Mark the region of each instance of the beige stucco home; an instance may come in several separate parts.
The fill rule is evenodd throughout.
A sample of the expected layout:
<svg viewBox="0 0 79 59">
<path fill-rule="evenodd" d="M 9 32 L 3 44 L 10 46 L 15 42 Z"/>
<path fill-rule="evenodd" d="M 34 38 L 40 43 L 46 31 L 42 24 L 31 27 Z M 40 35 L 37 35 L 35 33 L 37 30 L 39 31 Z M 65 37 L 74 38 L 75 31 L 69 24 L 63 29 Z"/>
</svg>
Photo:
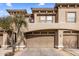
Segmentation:
<svg viewBox="0 0 79 59">
<path fill-rule="evenodd" d="M 25 46 L 28 48 L 73 48 L 78 49 L 79 47 L 79 4 L 73 4 L 65 3 L 63 4 L 56 4 L 54 8 L 32 8 L 32 14 L 28 14 L 26 10 L 22 9 L 24 10 L 16 10 L 12 9 L 14 10 L 10 9 L 6 11 L 11 15 L 20 14 L 25 15 L 26 19 L 25 20 L 28 24 L 28 31 L 27 28 L 23 27 L 22 26 L 21 31 L 23 31 L 25 38 L 23 39 L 26 39 L 27 44 Z M 2 45 L 4 46 L 8 44 L 5 44 L 5 40 L 6 41 L 4 38 L 5 34 L 4 36 L 4 32 L 3 35 L 0 36 L 1 37 L 3 37 L 3 42 Z M 15 32 L 16 34 L 16 29 L 14 30 Z M 0 40 L 2 40 L 1 38 Z"/>
</svg>

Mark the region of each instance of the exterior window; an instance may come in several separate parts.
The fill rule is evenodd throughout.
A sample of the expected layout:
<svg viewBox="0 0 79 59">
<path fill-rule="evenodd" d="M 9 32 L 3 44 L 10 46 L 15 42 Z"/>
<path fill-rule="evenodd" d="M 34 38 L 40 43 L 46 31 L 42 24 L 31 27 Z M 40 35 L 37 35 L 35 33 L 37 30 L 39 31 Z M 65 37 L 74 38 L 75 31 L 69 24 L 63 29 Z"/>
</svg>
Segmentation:
<svg viewBox="0 0 79 59">
<path fill-rule="evenodd" d="M 76 21 L 76 13 L 74 12 L 71 12 L 67 13 L 67 22 L 71 23 L 75 23 Z"/>
<path fill-rule="evenodd" d="M 52 22 L 53 19 L 52 16 L 40 16 L 40 21 L 43 22 L 47 22 L 45 23 Z"/>
<path fill-rule="evenodd" d="M 31 17 L 29 17 L 29 21 L 30 23 L 34 23 L 34 19 Z"/>
<path fill-rule="evenodd" d="M 52 16 L 47 16 L 47 22 L 52 22 Z"/>
<path fill-rule="evenodd" d="M 45 22 L 46 21 L 45 17 L 46 18 L 45 16 L 40 16 L 40 20 L 41 22 Z"/>
<path fill-rule="evenodd" d="M 30 24 L 31 23 L 34 23 L 34 19 L 29 19 Z"/>
</svg>

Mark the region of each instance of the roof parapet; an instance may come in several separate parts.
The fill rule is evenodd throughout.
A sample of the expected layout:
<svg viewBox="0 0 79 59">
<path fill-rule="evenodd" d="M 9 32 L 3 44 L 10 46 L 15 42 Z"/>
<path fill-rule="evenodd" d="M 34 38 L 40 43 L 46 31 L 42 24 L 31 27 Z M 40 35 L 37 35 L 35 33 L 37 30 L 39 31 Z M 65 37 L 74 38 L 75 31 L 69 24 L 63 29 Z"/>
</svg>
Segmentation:
<svg viewBox="0 0 79 59">
<path fill-rule="evenodd" d="M 45 12 L 48 11 L 53 13 L 57 11 L 57 9 L 55 8 L 30 8 L 32 9 L 32 13 L 37 12 L 37 13 L 41 12 Z"/>
<path fill-rule="evenodd" d="M 27 14 L 27 13 L 26 9 L 7 9 L 7 12 L 10 14 L 21 14 L 19 13 L 23 14 Z"/>
<path fill-rule="evenodd" d="M 55 8 L 63 8 L 61 7 L 68 8 L 72 8 L 70 7 L 74 8 L 79 7 L 79 3 L 56 3 Z"/>
</svg>

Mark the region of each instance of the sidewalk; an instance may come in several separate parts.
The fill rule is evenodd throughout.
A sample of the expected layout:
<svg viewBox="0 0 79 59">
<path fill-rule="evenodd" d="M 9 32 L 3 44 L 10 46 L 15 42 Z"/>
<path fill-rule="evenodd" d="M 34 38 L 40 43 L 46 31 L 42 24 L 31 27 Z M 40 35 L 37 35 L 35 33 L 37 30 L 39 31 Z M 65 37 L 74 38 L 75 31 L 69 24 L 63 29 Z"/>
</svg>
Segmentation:
<svg viewBox="0 0 79 59">
<path fill-rule="evenodd" d="M 75 56 L 79 56 L 79 49 L 65 49 L 63 50 Z"/>
<path fill-rule="evenodd" d="M 6 54 L 4 53 L 11 52 L 11 49 L 8 49 L 0 48 L 0 56 L 4 56 Z"/>
</svg>

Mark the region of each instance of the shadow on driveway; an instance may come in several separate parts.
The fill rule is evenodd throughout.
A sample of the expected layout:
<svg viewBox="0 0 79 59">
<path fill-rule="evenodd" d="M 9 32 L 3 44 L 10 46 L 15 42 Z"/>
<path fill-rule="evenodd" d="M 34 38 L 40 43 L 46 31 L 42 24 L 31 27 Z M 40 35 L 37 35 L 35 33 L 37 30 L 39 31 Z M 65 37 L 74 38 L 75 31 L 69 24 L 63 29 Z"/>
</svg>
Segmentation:
<svg viewBox="0 0 79 59">
<path fill-rule="evenodd" d="M 25 49 L 17 53 L 16 56 L 71 56 L 73 55 L 65 51 L 56 49 L 54 48 L 25 48 Z"/>
</svg>

